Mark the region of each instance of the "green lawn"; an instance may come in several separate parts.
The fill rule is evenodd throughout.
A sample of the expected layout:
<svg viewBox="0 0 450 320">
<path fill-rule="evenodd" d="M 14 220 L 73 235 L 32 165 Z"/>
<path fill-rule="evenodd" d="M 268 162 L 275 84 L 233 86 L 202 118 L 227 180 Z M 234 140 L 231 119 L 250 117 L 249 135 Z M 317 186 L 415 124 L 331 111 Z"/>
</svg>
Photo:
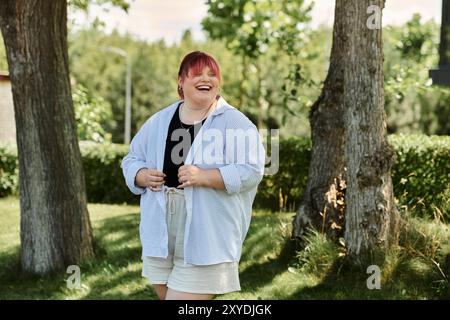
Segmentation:
<svg viewBox="0 0 450 320">
<path fill-rule="evenodd" d="M 448 281 L 445 276 L 442 258 L 450 250 L 449 227 L 441 222 L 411 219 L 411 226 L 401 239 L 405 247 L 392 251 L 382 269 L 382 285 L 380 290 L 369 290 L 366 285 L 367 273 L 348 269 L 342 264 L 343 258 L 338 255 L 340 248 L 319 234 L 310 235 L 307 249 L 298 258 L 289 240 L 290 224 L 293 213 L 272 213 L 259 211 L 254 213 L 253 220 L 246 240 L 240 265 L 240 271 L 242 291 L 219 296 L 215 299 L 434 299 L 450 297 Z M 140 256 L 141 250 L 138 236 L 139 210 L 138 206 L 90 204 L 89 209 L 98 246 L 96 259 L 81 265 L 81 289 L 67 289 L 66 284 L 67 275 L 64 271 L 42 278 L 24 274 L 19 271 L 19 205 L 17 197 L 0 199 L 0 299 L 156 299 L 156 295 L 140 274 L 141 270 Z"/>
</svg>

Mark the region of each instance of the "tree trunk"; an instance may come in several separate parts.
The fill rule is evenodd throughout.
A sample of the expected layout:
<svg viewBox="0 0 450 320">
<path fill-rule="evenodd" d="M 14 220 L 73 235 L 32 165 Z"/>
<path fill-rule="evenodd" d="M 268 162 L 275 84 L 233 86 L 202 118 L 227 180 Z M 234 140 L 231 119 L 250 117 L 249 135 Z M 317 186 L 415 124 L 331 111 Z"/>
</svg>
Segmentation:
<svg viewBox="0 0 450 320">
<path fill-rule="evenodd" d="M 344 218 L 345 205 L 344 200 L 346 184 L 345 179 L 344 148 L 343 100 L 344 90 L 344 53 L 347 49 L 347 31 L 343 22 L 343 17 L 346 9 L 344 0 L 336 0 L 335 19 L 333 30 L 333 40 L 328 73 L 321 94 L 318 99 L 313 105 L 310 114 L 312 149 L 307 186 L 304 192 L 302 201 L 293 223 L 293 237 L 299 238 L 306 232 L 307 228 L 311 226 L 324 231 L 334 238 L 343 236 Z"/>
<path fill-rule="evenodd" d="M 88 214 L 83 170 L 76 133 L 75 120 L 69 78 L 67 40 L 67 0 L 42 1 L 36 0 L 1 0 L 0 5 L 0 25 L 6 48 L 13 94 L 20 170 L 19 179 L 21 215 L 21 263 L 24 271 L 39 274 L 44 274 L 71 264 L 78 264 L 81 259 L 93 256 L 92 232 Z"/>
<path fill-rule="evenodd" d="M 345 52 L 346 67 L 344 69 L 344 95 L 345 149 L 347 168 L 346 219 L 345 237 L 348 254 L 352 261 L 363 266 L 378 261 L 379 255 L 383 256 L 385 249 L 391 245 L 397 243 L 400 218 L 395 205 L 392 182 L 390 172 L 394 159 L 394 154 L 387 142 L 386 117 L 384 110 L 383 67 L 383 55 L 381 31 L 381 10 L 384 6 L 384 0 L 347 0 L 346 5 L 346 13 L 344 17 L 348 38 L 348 48 Z M 378 29 L 371 28 L 367 26 L 368 17 L 367 10 L 370 5 L 377 5 L 380 10 L 380 25 Z"/>
</svg>

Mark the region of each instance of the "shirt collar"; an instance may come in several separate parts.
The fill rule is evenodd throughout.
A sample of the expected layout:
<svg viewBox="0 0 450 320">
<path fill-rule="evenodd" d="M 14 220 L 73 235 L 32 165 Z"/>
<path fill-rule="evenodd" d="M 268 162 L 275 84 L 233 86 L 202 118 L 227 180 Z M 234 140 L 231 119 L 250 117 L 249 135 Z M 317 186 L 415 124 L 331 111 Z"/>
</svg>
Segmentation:
<svg viewBox="0 0 450 320">
<path fill-rule="evenodd" d="M 220 96 L 217 103 L 216 107 L 213 113 L 212 112 L 212 116 L 215 116 L 221 114 L 227 110 L 234 108 L 228 104 L 222 96 Z"/>
</svg>

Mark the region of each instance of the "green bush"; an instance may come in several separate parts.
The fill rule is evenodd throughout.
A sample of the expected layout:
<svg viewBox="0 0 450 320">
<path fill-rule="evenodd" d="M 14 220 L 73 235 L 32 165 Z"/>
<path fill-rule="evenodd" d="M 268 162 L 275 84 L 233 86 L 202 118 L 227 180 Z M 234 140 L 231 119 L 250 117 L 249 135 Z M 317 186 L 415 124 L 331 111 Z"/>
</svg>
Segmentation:
<svg viewBox="0 0 450 320">
<path fill-rule="evenodd" d="M 105 144 L 87 143 L 80 146 L 85 174 L 87 196 L 89 202 L 100 203 L 137 203 L 139 197 L 132 194 L 126 186 L 120 165 L 123 158 L 128 153 L 128 146 L 117 144 Z"/>
<path fill-rule="evenodd" d="M 8 144 L 0 145 L 0 197 L 4 197 L 8 195 L 17 195 L 18 189 L 18 168 L 19 168 L 16 148 Z"/>
<path fill-rule="evenodd" d="M 297 251 L 298 266 L 301 272 L 305 272 L 313 274 L 319 278 L 327 274 L 342 254 L 344 256 L 345 250 L 341 241 L 339 245 L 326 236 L 326 234 L 313 229 L 310 229 L 304 238 L 305 244 L 304 250 Z"/>
<path fill-rule="evenodd" d="M 392 170 L 395 197 L 400 201 L 400 205 L 405 205 L 424 214 L 439 214 L 449 219 L 450 179 L 450 136 L 400 135 L 391 135 L 389 140 L 397 155 L 397 161 Z M 276 211 L 282 209 L 292 211 L 298 207 L 301 196 L 307 182 L 311 148 L 311 140 L 304 138 L 289 138 L 280 141 L 279 170 L 277 174 L 269 176 L 265 176 L 258 188 L 258 192 L 255 199 L 255 207 L 270 209 Z M 122 159 L 128 151 L 128 147 L 123 145 L 109 144 L 81 143 L 81 151 L 85 173 L 88 202 L 121 203 L 137 203 L 138 197 L 131 194 L 125 184 L 120 165 Z M 12 194 L 17 190 L 18 174 L 17 155 L 13 148 L 0 145 L 0 197 Z"/>
<path fill-rule="evenodd" d="M 311 149 L 311 142 L 309 138 L 290 138 L 279 141 L 279 167 L 278 172 L 274 175 L 268 175 L 264 177 L 259 186 L 255 201 L 255 206 L 259 208 L 266 208 L 274 210 L 284 208 L 290 211 L 294 211 L 299 203 L 303 191 L 307 183 Z"/>
<path fill-rule="evenodd" d="M 112 116 L 111 105 L 101 97 L 93 97 L 83 85 L 77 84 L 72 91 L 72 95 L 74 106 L 75 116 L 77 127 L 77 135 L 80 140 L 95 141 L 93 142 L 102 143 L 111 142 L 111 134 L 106 131 L 104 127 L 111 126 L 112 120 Z"/>
<path fill-rule="evenodd" d="M 388 139 L 397 155 L 397 160 L 393 168 L 392 173 L 395 195 L 401 205 L 405 205 L 425 214 L 441 214 L 449 219 L 450 215 L 449 201 L 450 197 L 450 136 L 402 135 L 390 135 Z M 259 208 L 267 208 L 273 210 L 287 210 L 291 211 L 297 209 L 303 191 L 306 186 L 309 166 L 311 147 L 309 139 L 301 138 L 291 138 L 280 141 L 280 164 L 278 173 L 271 176 L 265 176 L 260 185 L 255 200 L 255 206 Z"/>
<path fill-rule="evenodd" d="M 128 147 L 124 145 L 114 144 L 100 144 L 87 142 L 87 143 L 82 142 L 80 145 L 85 176 L 87 196 L 89 202 L 100 203 L 132 203 L 137 204 L 139 197 L 132 194 L 125 184 L 120 166 L 122 158 L 128 153 Z M 18 169 L 17 152 L 15 147 L 4 145 L 0 145 L 0 197 L 11 195 L 17 195 L 18 185 Z"/>
<path fill-rule="evenodd" d="M 388 138 L 390 143 L 396 152 L 397 162 L 393 169 L 392 175 L 395 195 L 401 204 L 428 213 L 439 213 L 450 218 L 450 136 L 403 135 L 392 135 Z"/>
</svg>

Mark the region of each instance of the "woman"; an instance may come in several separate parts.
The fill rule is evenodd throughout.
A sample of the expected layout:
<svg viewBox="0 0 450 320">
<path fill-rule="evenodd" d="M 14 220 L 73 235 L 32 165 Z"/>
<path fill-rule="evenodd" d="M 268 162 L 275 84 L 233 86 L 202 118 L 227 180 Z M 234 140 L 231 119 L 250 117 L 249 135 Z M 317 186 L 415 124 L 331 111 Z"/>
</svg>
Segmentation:
<svg viewBox="0 0 450 320">
<path fill-rule="evenodd" d="M 148 119 L 133 139 L 128 153 L 122 161 L 122 167 L 127 186 L 134 194 L 141 195 L 141 211 L 140 236 L 143 248 L 143 276 L 149 279 L 160 299 L 211 299 L 214 295 L 240 290 L 238 267 L 243 243 L 249 227 L 252 206 L 257 187 L 263 176 L 265 152 L 256 128 L 246 116 L 230 105 L 219 95 L 221 79 L 220 70 L 216 61 L 208 54 L 197 51 L 187 55 L 181 63 L 178 75 L 178 93 L 181 100 L 161 110 Z"/>
</svg>

